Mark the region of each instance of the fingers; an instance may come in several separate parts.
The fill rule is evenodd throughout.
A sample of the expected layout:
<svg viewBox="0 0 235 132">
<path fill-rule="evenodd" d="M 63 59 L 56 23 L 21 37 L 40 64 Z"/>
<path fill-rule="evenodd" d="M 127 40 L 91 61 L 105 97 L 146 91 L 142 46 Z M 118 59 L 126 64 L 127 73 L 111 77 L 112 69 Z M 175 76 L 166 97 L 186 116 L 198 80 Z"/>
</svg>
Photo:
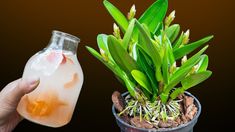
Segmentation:
<svg viewBox="0 0 235 132">
<path fill-rule="evenodd" d="M 31 92 L 38 86 L 40 81 L 39 80 L 38 78 L 34 78 L 26 80 L 21 79 L 14 82 L 8 86 L 9 88 L 8 90 L 11 92 L 8 92 L 6 99 L 9 105 L 12 105 L 13 107 L 17 107 L 18 104 L 21 98 L 22 97 L 26 94 L 30 93 Z"/>
</svg>

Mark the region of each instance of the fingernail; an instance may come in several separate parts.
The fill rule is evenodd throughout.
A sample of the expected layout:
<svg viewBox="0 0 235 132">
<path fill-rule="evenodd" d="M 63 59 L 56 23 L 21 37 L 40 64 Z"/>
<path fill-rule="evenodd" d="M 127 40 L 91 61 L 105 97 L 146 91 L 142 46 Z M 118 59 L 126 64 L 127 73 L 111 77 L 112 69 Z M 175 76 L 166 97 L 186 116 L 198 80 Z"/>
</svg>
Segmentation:
<svg viewBox="0 0 235 132">
<path fill-rule="evenodd" d="M 35 87 L 33 86 L 38 85 L 40 78 L 38 77 L 32 77 L 25 79 L 28 83 L 30 86 L 31 87 Z"/>
<path fill-rule="evenodd" d="M 39 83 L 39 79 L 35 80 L 33 80 L 30 82 L 30 86 L 34 86 L 38 84 Z"/>
</svg>

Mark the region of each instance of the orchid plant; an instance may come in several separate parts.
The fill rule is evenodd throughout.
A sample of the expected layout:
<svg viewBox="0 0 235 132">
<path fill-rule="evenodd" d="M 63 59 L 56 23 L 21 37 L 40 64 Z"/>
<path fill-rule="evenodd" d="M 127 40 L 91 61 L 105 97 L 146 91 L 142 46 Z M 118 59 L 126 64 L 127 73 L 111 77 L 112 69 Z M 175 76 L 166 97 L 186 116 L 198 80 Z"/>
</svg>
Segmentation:
<svg viewBox="0 0 235 132">
<path fill-rule="evenodd" d="M 127 106 L 124 111 L 121 112 L 120 115 L 126 112 L 131 116 L 137 115 L 151 122 L 155 122 L 161 120 L 175 119 L 180 115 L 179 100 L 176 98 L 185 91 L 204 81 L 211 76 L 212 72 L 207 70 L 208 64 L 208 56 L 204 53 L 208 47 L 208 44 L 202 48 L 196 53 L 188 57 L 190 53 L 191 53 L 206 43 L 214 37 L 212 36 L 206 37 L 194 42 L 189 42 L 189 29 L 185 32 L 180 33 L 180 24 L 172 24 L 175 17 L 175 11 L 171 12 L 169 16 L 165 17 L 168 7 L 168 0 L 158 0 L 151 5 L 141 16 L 139 19 L 135 18 L 136 10 L 134 4 L 131 8 L 127 18 L 121 11 L 108 1 L 104 0 L 104 5 L 115 21 L 113 35 L 99 34 L 97 38 L 98 47 L 100 52 L 98 52 L 92 48 L 87 46 L 89 52 L 113 72 L 118 79 L 127 89 L 130 95 L 126 97 Z"/>
</svg>

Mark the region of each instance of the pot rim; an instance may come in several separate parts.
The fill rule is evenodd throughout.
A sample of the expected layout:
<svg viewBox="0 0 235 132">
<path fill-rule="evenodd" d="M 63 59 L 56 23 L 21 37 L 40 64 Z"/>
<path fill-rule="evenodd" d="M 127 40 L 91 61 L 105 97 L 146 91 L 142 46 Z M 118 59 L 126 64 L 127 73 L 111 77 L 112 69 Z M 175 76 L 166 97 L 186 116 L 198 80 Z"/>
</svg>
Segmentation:
<svg viewBox="0 0 235 132">
<path fill-rule="evenodd" d="M 117 115 L 114 105 L 112 105 L 112 112 L 116 119 L 117 120 L 126 126 L 128 126 L 128 127 L 142 131 L 148 131 L 152 132 L 150 131 L 157 132 L 165 132 L 169 131 L 176 130 L 183 128 L 193 123 L 197 120 L 198 120 L 198 118 L 201 113 L 201 105 L 199 101 L 195 96 L 190 93 L 186 91 L 184 93 L 189 96 L 193 97 L 195 102 L 194 102 L 196 105 L 198 109 L 197 115 L 190 121 L 184 124 L 182 124 L 176 127 L 172 128 L 167 128 L 151 129 L 139 128 L 131 125 L 125 122 Z M 124 96 L 125 96 L 129 94 L 129 92 L 126 92 L 121 95 Z"/>
</svg>

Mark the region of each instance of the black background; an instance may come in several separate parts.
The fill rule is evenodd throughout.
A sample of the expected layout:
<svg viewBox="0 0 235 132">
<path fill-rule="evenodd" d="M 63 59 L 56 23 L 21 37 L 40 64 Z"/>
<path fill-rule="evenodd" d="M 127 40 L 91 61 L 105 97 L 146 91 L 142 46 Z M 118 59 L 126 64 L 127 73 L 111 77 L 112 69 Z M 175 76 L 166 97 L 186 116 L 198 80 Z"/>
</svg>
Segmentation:
<svg viewBox="0 0 235 132">
<path fill-rule="evenodd" d="M 112 30 L 113 20 L 102 5 L 102 0 L 33 0 L 2 0 L 0 3 L 0 61 L 1 67 L 0 71 L 1 75 L 0 86 L 2 88 L 11 81 L 21 77 L 26 62 L 33 54 L 42 49 L 47 45 L 51 35 L 51 31 L 55 29 L 70 33 L 81 38 L 81 42 L 78 49 L 78 58 L 82 66 L 85 76 L 85 80 L 72 121 L 64 127 L 55 129 L 42 126 L 29 122 L 25 120 L 18 125 L 15 131 L 106 131 L 119 131 L 111 112 L 111 101 L 110 96 L 114 90 L 118 90 L 124 93 L 125 89 L 116 80 L 110 71 L 109 71 L 99 62 L 86 51 L 85 44 L 97 49 L 96 42 L 96 38 L 97 34 L 102 33 L 111 34 Z M 232 128 L 234 117 L 234 89 L 233 85 L 234 77 L 234 66 L 235 30 L 234 21 L 235 17 L 233 9 L 235 4 L 234 0 L 169 0 L 169 12 L 176 9 L 176 18 L 175 23 L 179 23 L 184 31 L 190 28 L 191 32 L 191 42 L 211 34 L 216 36 L 209 44 L 210 46 L 206 53 L 210 56 L 210 64 L 209 69 L 213 71 L 213 76 L 205 82 L 188 91 L 192 92 L 199 99 L 202 105 L 202 113 L 196 126 L 194 131 L 224 130 L 224 128 Z M 109 0 L 125 13 L 127 13 L 132 4 L 136 3 L 137 13 L 138 17 L 154 0 Z"/>
</svg>

